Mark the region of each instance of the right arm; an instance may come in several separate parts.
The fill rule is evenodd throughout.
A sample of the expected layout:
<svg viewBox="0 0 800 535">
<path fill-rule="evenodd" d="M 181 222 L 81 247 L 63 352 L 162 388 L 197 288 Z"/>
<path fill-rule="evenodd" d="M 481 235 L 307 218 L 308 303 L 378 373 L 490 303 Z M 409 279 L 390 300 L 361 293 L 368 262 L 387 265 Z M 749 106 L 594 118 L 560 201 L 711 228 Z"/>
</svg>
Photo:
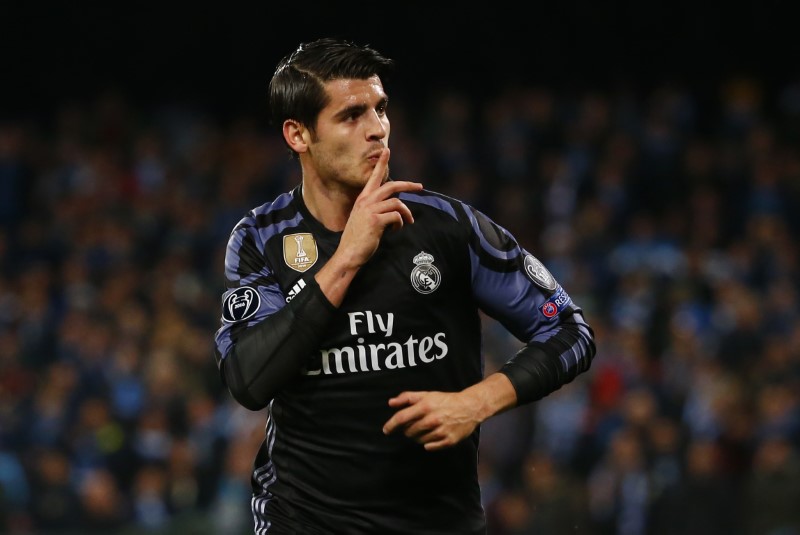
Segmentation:
<svg viewBox="0 0 800 535">
<path fill-rule="evenodd" d="M 394 196 L 397 192 L 418 190 L 423 187 L 417 183 L 391 181 L 381 184 L 388 165 L 389 153 L 387 148 L 379 161 L 365 187 L 354 203 L 337 250 L 313 278 L 308 277 L 305 288 L 287 304 L 268 266 L 264 266 L 264 256 L 249 225 L 241 224 L 232 233 L 226 254 L 226 279 L 230 287 L 223 297 L 223 324 L 216 334 L 217 359 L 222 379 L 235 399 L 249 410 L 261 410 L 296 375 L 313 353 L 319 349 L 322 333 L 346 295 L 347 289 L 358 271 L 374 253 L 387 226 L 402 227 L 404 223 L 413 223 L 413 218 L 407 206 Z M 227 312 L 248 281 L 256 282 L 260 306 L 257 311 L 242 320 Z"/>
<path fill-rule="evenodd" d="M 232 233 L 227 248 L 225 262 L 225 275 L 228 288 L 222 298 L 222 323 L 215 336 L 217 361 L 222 380 L 235 400 L 250 410 L 260 410 L 296 375 L 319 344 L 321 335 L 336 309 L 326 298 L 312 276 L 304 279 L 305 287 L 288 304 L 268 264 L 264 261 L 263 248 L 250 222 L 251 218 L 245 218 Z"/>
</svg>

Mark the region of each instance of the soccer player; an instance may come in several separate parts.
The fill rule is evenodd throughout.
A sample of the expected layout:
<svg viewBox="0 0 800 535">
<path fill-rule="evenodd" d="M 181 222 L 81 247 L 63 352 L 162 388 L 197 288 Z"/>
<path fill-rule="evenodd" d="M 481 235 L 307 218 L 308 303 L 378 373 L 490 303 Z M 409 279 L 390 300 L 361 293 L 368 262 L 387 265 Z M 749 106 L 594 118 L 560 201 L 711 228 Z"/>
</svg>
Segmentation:
<svg viewBox="0 0 800 535">
<path fill-rule="evenodd" d="M 256 534 L 481 534 L 487 531 L 477 474 L 480 423 L 495 414 L 543 398 L 588 369 L 595 353 L 593 334 L 581 311 L 544 265 L 490 218 L 461 201 L 423 188 L 422 184 L 389 178 L 389 102 L 381 80 L 394 62 L 372 48 L 325 37 L 302 45 L 279 62 L 269 86 L 272 118 L 302 169 L 302 185 L 250 211 L 233 229 L 227 247 L 221 325 L 215 336 L 216 356 L 223 381 L 237 402 L 254 411 L 268 407 L 265 440 L 257 455 L 252 476 L 252 508 Z M 497 372 L 483 377 L 480 310 L 499 321 L 520 340 L 521 349 Z"/>
</svg>

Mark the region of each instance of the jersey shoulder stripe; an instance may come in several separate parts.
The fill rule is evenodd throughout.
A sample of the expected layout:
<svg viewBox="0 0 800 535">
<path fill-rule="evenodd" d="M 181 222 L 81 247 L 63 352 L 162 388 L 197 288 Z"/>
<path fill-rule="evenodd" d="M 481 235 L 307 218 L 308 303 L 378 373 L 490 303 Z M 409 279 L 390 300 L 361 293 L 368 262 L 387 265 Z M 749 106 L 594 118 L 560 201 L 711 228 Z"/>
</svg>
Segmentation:
<svg viewBox="0 0 800 535">
<path fill-rule="evenodd" d="M 252 210 L 253 215 L 258 219 L 266 216 L 270 216 L 274 217 L 283 210 L 290 206 L 294 196 L 294 190 L 292 191 L 283 193 L 272 201 L 265 203 L 258 207 Z"/>
<path fill-rule="evenodd" d="M 495 271 L 506 272 L 517 270 L 523 252 L 519 245 L 507 230 L 471 205 L 462 201 L 438 192 L 427 190 L 413 193 L 400 193 L 399 198 L 405 202 L 415 202 L 432 207 L 448 214 L 461 226 L 472 250 L 483 265 Z"/>
<path fill-rule="evenodd" d="M 456 208 L 461 202 L 442 194 L 428 190 L 421 190 L 423 191 L 412 193 L 403 193 L 399 194 L 399 198 L 405 202 L 414 202 L 432 207 L 448 214 L 455 220 L 458 221 L 459 217 L 456 212 Z"/>
<path fill-rule="evenodd" d="M 228 257 L 232 268 L 248 255 L 251 262 L 247 262 L 250 267 L 243 269 L 234 269 L 240 275 L 256 271 L 253 267 L 263 263 L 266 245 L 270 239 L 286 230 L 299 226 L 304 217 L 293 201 L 295 190 L 279 196 L 273 201 L 264 204 L 250 211 L 237 225 L 232 232 L 228 244 Z"/>
<path fill-rule="evenodd" d="M 293 198 L 292 192 L 288 192 L 282 194 L 272 201 L 263 204 L 249 211 L 235 226 L 232 231 L 232 234 L 244 228 L 260 227 L 267 226 L 275 222 L 291 217 L 297 211 L 291 209 L 291 202 Z"/>
<path fill-rule="evenodd" d="M 480 249 L 486 253 L 500 260 L 509 260 L 517 258 L 520 254 L 520 248 L 516 241 L 507 230 L 499 225 L 487 216 L 478 210 L 470 206 L 466 208 L 466 213 L 473 228 L 474 234 L 477 238 Z"/>
<path fill-rule="evenodd" d="M 287 193 L 272 201 L 252 210 L 238 223 L 229 236 L 225 258 L 225 280 L 227 289 L 234 289 L 241 286 L 252 285 L 267 287 L 274 284 L 272 269 L 266 259 L 266 245 L 268 240 L 288 227 L 298 225 L 302 217 L 293 206 L 291 194 Z M 293 219 L 285 219 L 291 215 Z"/>
</svg>

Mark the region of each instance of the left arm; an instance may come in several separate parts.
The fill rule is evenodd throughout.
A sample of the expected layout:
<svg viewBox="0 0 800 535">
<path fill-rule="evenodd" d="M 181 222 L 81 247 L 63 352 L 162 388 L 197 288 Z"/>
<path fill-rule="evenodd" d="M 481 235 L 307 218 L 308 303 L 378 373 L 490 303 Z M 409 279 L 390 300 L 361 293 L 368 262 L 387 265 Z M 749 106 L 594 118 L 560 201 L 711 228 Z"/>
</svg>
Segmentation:
<svg viewBox="0 0 800 535">
<path fill-rule="evenodd" d="M 536 401 L 567 384 L 590 367 L 596 351 L 593 331 L 583 318 L 582 311 L 538 260 L 522 248 L 510 234 L 479 212 L 464 205 L 470 229 L 473 292 L 480 307 L 499 321 L 526 344 L 497 371 L 460 392 L 404 392 L 389 401 L 389 406 L 398 409 L 382 429 L 387 435 L 401 428 L 405 435 L 423 444 L 428 451 L 452 446 L 470 435 L 483 421 L 512 407 Z"/>
</svg>

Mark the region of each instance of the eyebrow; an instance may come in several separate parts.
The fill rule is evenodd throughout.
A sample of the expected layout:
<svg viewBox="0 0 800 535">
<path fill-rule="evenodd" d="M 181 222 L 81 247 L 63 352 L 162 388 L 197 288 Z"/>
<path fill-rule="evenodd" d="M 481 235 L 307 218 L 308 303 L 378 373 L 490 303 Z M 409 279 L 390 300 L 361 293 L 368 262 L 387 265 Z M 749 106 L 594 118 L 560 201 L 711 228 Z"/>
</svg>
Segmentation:
<svg viewBox="0 0 800 535">
<path fill-rule="evenodd" d="M 347 107 L 334 114 L 334 119 L 342 119 L 351 115 L 362 115 L 370 107 L 365 104 L 356 104 Z M 377 101 L 376 107 L 381 106 L 387 106 L 390 99 L 386 96 Z"/>
<path fill-rule="evenodd" d="M 361 115 L 367 110 L 368 106 L 361 104 L 352 105 L 345 108 L 336 113 L 334 116 L 337 119 L 342 119 L 352 115 Z"/>
</svg>

